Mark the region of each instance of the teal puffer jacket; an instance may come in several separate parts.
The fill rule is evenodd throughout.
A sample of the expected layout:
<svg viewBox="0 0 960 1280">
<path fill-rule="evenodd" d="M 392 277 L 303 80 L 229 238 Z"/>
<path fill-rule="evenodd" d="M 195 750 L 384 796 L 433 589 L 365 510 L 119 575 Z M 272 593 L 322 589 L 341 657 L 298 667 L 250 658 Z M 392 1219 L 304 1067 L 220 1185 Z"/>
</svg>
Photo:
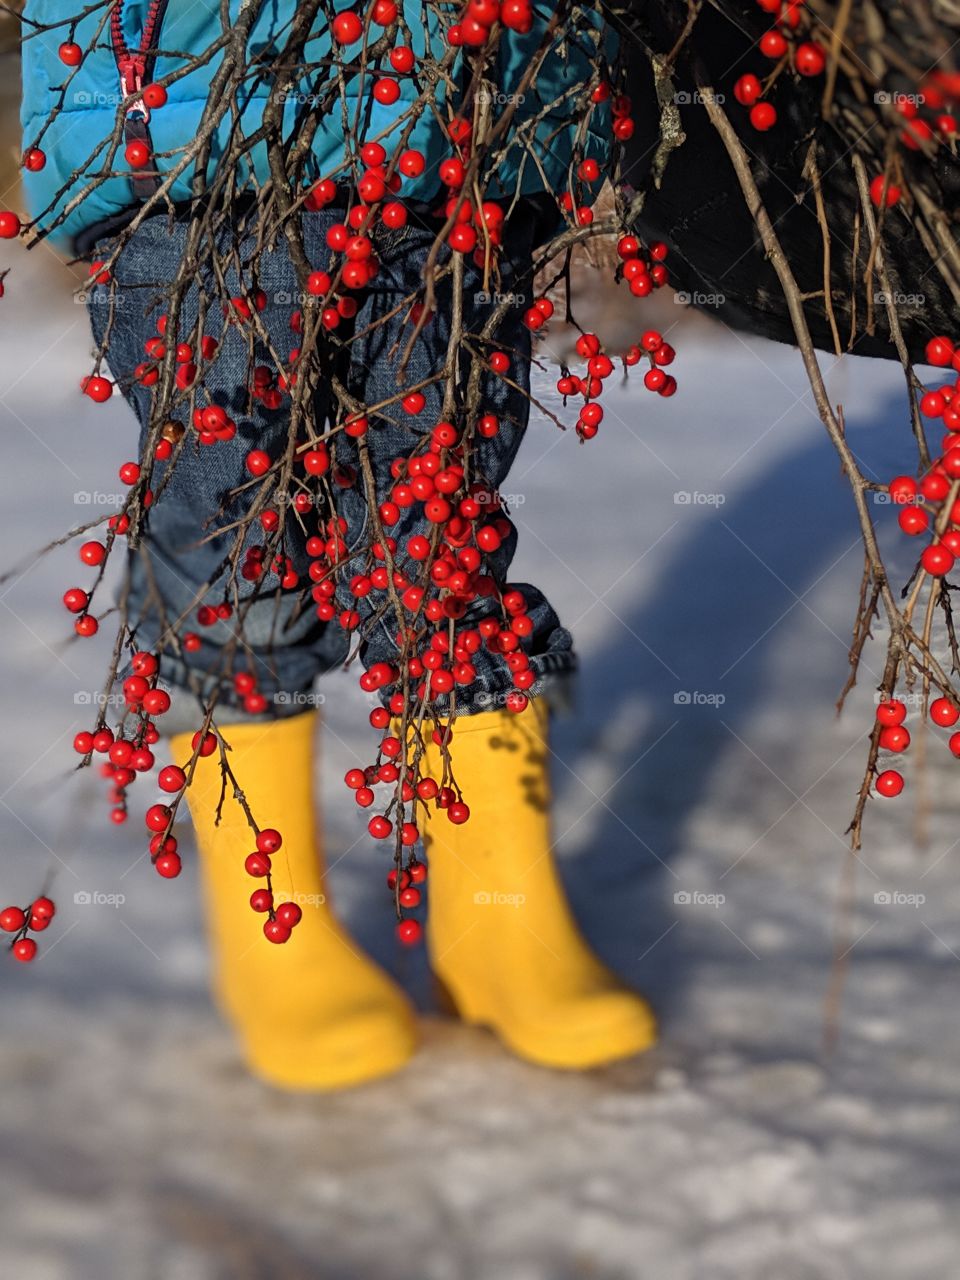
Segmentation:
<svg viewBox="0 0 960 1280">
<path fill-rule="evenodd" d="M 120 147 L 111 168 L 106 165 L 106 148 L 95 154 L 98 144 L 112 136 L 122 95 L 110 20 L 111 9 L 128 48 L 138 49 L 151 0 L 118 0 L 118 4 L 90 13 L 76 25 L 73 40 L 84 50 L 96 43 L 77 69 L 64 66 L 58 48 L 70 36 L 67 26 L 33 36 L 28 22 L 24 24 L 22 126 L 25 149 L 38 143 L 48 158 L 42 171 L 24 174 L 29 210 L 46 227 L 71 205 L 64 221 L 51 232 L 51 239 L 68 248 L 86 229 L 123 214 L 138 201 Z M 560 114 L 541 120 L 535 128 L 542 171 L 519 144 L 513 146 L 496 173 L 502 193 L 528 194 L 563 187 L 573 148 L 604 163 L 608 156 L 609 123 L 605 106 L 593 112 L 588 126 L 578 132 L 569 100 Z M 161 176 L 175 167 L 196 133 L 222 53 L 168 85 L 168 102 L 149 118 L 150 136 Z M 219 0 L 169 0 L 154 45 L 167 52 L 157 58 L 150 79 L 161 80 L 183 66 L 184 57 L 207 49 L 221 33 Z M 581 32 L 558 40 L 542 68 L 537 91 L 526 93 L 514 119 L 518 125 L 591 74 L 591 37 Z M 400 197 L 429 201 L 441 190 L 436 168 L 451 151 L 429 110 L 420 117 L 407 145 L 422 150 L 427 162 L 422 176 L 403 180 Z M 542 41 L 546 20 L 541 9 L 530 34 L 503 33 L 497 71 L 499 95 L 505 103 Z M 267 0 L 253 26 L 248 46 L 251 54 L 283 44 L 296 7 L 295 0 Z M 313 177 L 332 175 L 344 161 L 340 106 L 324 116 L 313 142 Z M 410 76 L 399 75 L 400 99 L 392 105 L 374 104 L 365 137 L 380 137 L 387 150 L 403 130 L 399 120 L 417 93 Z M 429 40 L 435 54 L 443 48 L 434 11 L 416 0 L 404 0 L 403 9 L 415 53 L 422 55 Z M 247 136 L 257 130 L 271 85 L 267 79 L 252 83 L 241 105 L 239 126 Z M 81 1 L 27 0 L 24 17 L 47 24 L 78 12 Z M 212 171 L 236 124 L 228 111 L 220 124 L 209 164 Z M 192 196 L 193 162 L 174 181 L 170 195 L 175 202 Z M 266 148 L 261 143 L 249 153 L 249 164 L 258 182 L 268 179 Z M 326 25 L 306 46 L 312 62 L 329 55 L 330 43 Z M 285 106 L 285 128 L 292 127 L 299 105 L 293 94 Z M 594 28 L 611 56 L 612 36 L 597 23 Z M 230 17 L 235 21 L 243 0 L 229 0 Z M 363 98 L 370 99 L 368 78 Z M 53 111 L 53 122 L 40 134 Z M 504 109 L 498 98 L 495 114 Z"/>
</svg>

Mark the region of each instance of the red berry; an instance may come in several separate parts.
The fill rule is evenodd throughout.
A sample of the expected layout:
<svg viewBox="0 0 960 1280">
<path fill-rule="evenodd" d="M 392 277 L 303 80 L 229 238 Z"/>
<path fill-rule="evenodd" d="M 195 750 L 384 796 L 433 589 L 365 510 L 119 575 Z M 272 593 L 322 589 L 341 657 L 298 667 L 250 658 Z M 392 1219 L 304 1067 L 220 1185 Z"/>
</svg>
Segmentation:
<svg viewBox="0 0 960 1280">
<path fill-rule="evenodd" d="M 750 123 L 758 131 L 767 131 L 775 125 L 777 118 L 777 113 L 772 104 L 765 102 L 758 102 L 750 110 Z"/>
<path fill-rule="evenodd" d="M 795 56 L 797 71 L 802 75 L 810 77 L 817 76 L 823 73 L 826 63 L 826 56 L 822 47 L 812 42 L 804 42 L 797 47 Z"/>
<path fill-rule="evenodd" d="M 740 76 L 734 86 L 734 96 L 742 106 L 751 106 L 760 98 L 762 91 L 761 83 L 755 75 L 750 73 Z"/>
<path fill-rule="evenodd" d="M 256 912 L 260 913 L 269 912 L 273 906 L 273 895 L 271 891 L 264 888 L 253 890 L 249 900 L 251 908 Z"/>
<path fill-rule="evenodd" d="M 150 150 L 147 144 L 140 140 L 134 140 L 127 145 L 124 152 L 125 158 L 130 167 L 135 169 L 142 168 L 147 165 L 150 159 Z"/>
<path fill-rule="evenodd" d="M 270 469 L 271 463 L 269 455 L 263 450 L 252 450 L 246 455 L 245 464 L 247 470 L 252 476 L 257 477 L 264 475 Z"/>
<path fill-rule="evenodd" d="M 82 562 L 90 566 L 98 566 L 103 563 L 106 556 L 106 549 L 102 543 L 95 541 L 89 541 L 81 545 L 79 555 Z"/>
<path fill-rule="evenodd" d="M 335 39 L 342 44 L 351 44 L 360 39 L 363 33 L 363 23 L 357 14 L 351 11 L 346 11 L 336 15 L 332 24 L 332 31 Z"/>
<path fill-rule="evenodd" d="M 266 938 L 270 941 L 277 944 L 287 943 L 291 935 L 291 930 L 278 919 L 269 919 L 264 922 L 263 928 L 263 932 Z"/>
<path fill-rule="evenodd" d="M 142 96 L 144 103 L 152 110 L 158 110 L 166 104 L 168 97 L 167 91 L 165 87 L 156 83 L 151 83 L 143 89 Z"/>
<path fill-rule="evenodd" d="M 251 876 L 255 878 L 264 878 L 271 872 L 271 861 L 268 855 L 256 851 L 249 854 L 245 860 L 245 871 Z"/>
<path fill-rule="evenodd" d="M 879 795 L 890 798 L 897 796 L 903 791 L 904 781 L 902 775 L 894 770 L 886 770 L 879 774 L 876 780 L 875 787 Z"/>
<path fill-rule="evenodd" d="M 179 792 L 184 786 L 186 782 L 186 776 L 182 768 L 174 765 L 163 767 L 158 776 L 158 784 L 161 790 L 170 793 Z"/>
<path fill-rule="evenodd" d="M 374 98 L 380 103 L 386 105 L 393 105 L 400 98 L 400 87 L 397 81 L 391 78 L 384 77 L 379 79 L 374 83 L 372 93 Z"/>
<path fill-rule="evenodd" d="M 418 921 L 411 919 L 404 919 L 399 922 L 396 927 L 396 934 L 399 941 L 404 945 L 409 946 L 416 945 L 422 939 L 422 927 Z"/>
<path fill-rule="evenodd" d="M 898 204 L 902 194 L 901 189 L 891 181 L 887 182 L 886 193 L 884 197 L 884 175 L 878 175 L 871 181 L 869 190 L 872 203 L 879 208 L 883 201 L 888 208 Z"/>
<path fill-rule="evenodd" d="M 916 536 L 926 531 L 929 524 L 929 515 L 925 509 L 916 506 L 902 507 L 898 515 L 898 523 L 902 531 L 910 536 Z"/>
<path fill-rule="evenodd" d="M 43 169 L 46 163 L 46 156 L 45 152 L 38 148 L 31 148 L 25 154 L 22 162 L 25 169 L 30 172 L 37 172 Z"/>
<path fill-rule="evenodd" d="M 31 911 L 32 915 L 44 920 L 48 920 L 52 919 L 56 912 L 55 902 L 47 896 L 41 896 L 34 901 L 31 907 Z"/>
<path fill-rule="evenodd" d="M 910 744 L 910 733 L 904 726 L 895 726 L 882 729 L 879 740 L 879 746 L 883 749 L 898 753 L 907 749 Z"/>
<path fill-rule="evenodd" d="M 942 336 L 937 336 L 928 341 L 925 352 L 926 362 L 935 366 L 944 367 L 949 366 L 953 358 L 954 348 L 953 344 L 949 338 Z"/>
<path fill-rule="evenodd" d="M 171 820 L 172 812 L 168 806 L 161 804 L 155 804 L 148 809 L 145 815 L 145 822 L 148 829 L 157 833 L 165 831 Z"/>
<path fill-rule="evenodd" d="M 389 56 L 390 63 L 394 70 L 401 74 L 409 73 L 415 65 L 415 55 L 412 49 L 406 46 L 397 46 L 391 52 Z"/>
<path fill-rule="evenodd" d="M 906 717 L 906 705 L 898 699 L 888 699 L 878 704 L 876 712 L 876 720 L 883 726 L 896 726 L 902 724 Z"/>
<path fill-rule="evenodd" d="M 98 403 L 103 403 L 113 395 L 113 385 L 109 380 L 98 375 L 94 375 L 84 380 L 81 388 L 87 396 Z"/>
<path fill-rule="evenodd" d="M 932 576 L 941 577 L 950 572 L 955 562 L 955 557 L 946 547 L 940 544 L 934 544 L 925 548 L 921 556 L 921 563 L 924 570 Z"/>
<path fill-rule="evenodd" d="M 11 906 L 0 911 L 0 930 L 7 932 L 16 932 L 20 930 L 26 922 L 26 916 L 23 910 L 18 907 Z"/>
<path fill-rule="evenodd" d="M 759 42 L 759 49 L 764 56 L 774 60 L 783 56 L 787 49 L 787 43 L 782 33 L 774 29 L 764 33 Z"/>
<path fill-rule="evenodd" d="M 890 481 L 888 488 L 891 498 L 896 503 L 901 504 L 912 500 L 919 492 L 917 482 L 911 476 L 901 475 Z"/>
<path fill-rule="evenodd" d="M 64 593 L 63 600 L 64 605 L 71 613 L 80 613 L 86 608 L 89 603 L 89 597 L 87 593 L 79 588 L 70 588 Z"/>
<path fill-rule="evenodd" d="M 80 46 L 72 42 L 64 42 L 59 47 L 58 53 L 61 61 L 68 66 L 78 66 L 82 60 L 83 54 Z"/>
<path fill-rule="evenodd" d="M 929 709 L 930 718 L 938 725 L 942 727 L 952 727 L 960 718 L 960 711 L 948 698 L 940 697 L 932 702 Z"/>
<path fill-rule="evenodd" d="M 288 929 L 292 929 L 299 923 L 302 918 L 302 910 L 299 905 L 293 902 L 286 902 L 279 905 L 276 910 L 276 917 L 279 922 Z"/>
<path fill-rule="evenodd" d="M 176 878 L 182 870 L 182 859 L 176 851 L 169 851 L 161 854 L 157 857 L 154 865 L 159 875 L 164 878 L 171 879 Z"/>
<path fill-rule="evenodd" d="M 199 757 L 208 757 L 217 749 L 218 743 L 217 736 L 211 732 L 207 732 L 203 737 L 201 742 L 201 734 L 199 730 L 193 737 L 191 747 L 193 752 L 197 752 L 199 745 Z"/>
<path fill-rule="evenodd" d="M 37 944 L 33 939 L 25 937 L 16 941 L 13 945 L 12 949 L 14 957 L 21 962 L 29 962 L 33 960 L 37 952 Z"/>
<path fill-rule="evenodd" d="M 280 848 L 282 844 L 282 836 L 278 830 L 271 828 L 264 828 L 258 834 L 256 838 L 256 845 L 259 852 L 269 855 L 276 853 Z"/>
</svg>

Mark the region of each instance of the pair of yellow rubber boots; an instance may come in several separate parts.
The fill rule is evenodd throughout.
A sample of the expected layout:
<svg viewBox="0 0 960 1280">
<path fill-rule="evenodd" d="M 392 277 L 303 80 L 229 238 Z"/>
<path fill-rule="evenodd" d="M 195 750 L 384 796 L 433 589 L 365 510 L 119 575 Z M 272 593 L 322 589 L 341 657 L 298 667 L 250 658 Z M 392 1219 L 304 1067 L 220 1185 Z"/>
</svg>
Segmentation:
<svg viewBox="0 0 960 1280">
<path fill-rule="evenodd" d="M 456 720 L 451 748 L 454 774 L 472 811 L 469 822 L 457 827 L 442 813 L 432 814 L 423 833 L 429 861 L 427 940 L 431 965 L 465 1020 L 488 1026 L 518 1056 L 549 1067 L 575 1069 L 595 1066 L 645 1050 L 655 1039 L 655 1021 L 646 1001 L 622 985 L 587 947 L 573 919 L 553 861 L 549 825 L 547 714 L 542 702 L 533 700 L 522 714 L 494 711 Z M 273 859 L 274 894 L 300 903 L 304 916 L 285 945 L 269 944 L 247 900 L 256 884 L 243 869 L 252 834 L 239 806 L 227 798 L 219 826 L 214 819 L 222 790 L 218 753 L 200 760 L 187 795 L 196 832 L 214 955 L 214 983 L 219 1005 L 239 1033 L 250 1070 L 275 1086 L 317 1091 L 359 1084 L 398 1070 L 414 1053 L 417 1041 L 413 1008 L 402 991 L 358 946 L 332 913 L 317 836 L 313 795 L 315 712 L 265 724 L 230 725 L 224 732 L 232 769 L 258 822 L 281 829 L 284 844 Z M 192 755 L 190 736 L 173 738 L 173 759 L 183 765 Z M 432 746 L 425 764 L 435 778 L 443 773 L 438 750 Z"/>
</svg>

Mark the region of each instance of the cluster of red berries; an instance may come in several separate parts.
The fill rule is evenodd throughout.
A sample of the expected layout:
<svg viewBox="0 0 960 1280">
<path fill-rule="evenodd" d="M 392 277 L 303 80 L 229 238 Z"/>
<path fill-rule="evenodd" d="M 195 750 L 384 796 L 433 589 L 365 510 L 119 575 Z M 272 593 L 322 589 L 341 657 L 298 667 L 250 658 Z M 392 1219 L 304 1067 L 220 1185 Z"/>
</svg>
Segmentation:
<svg viewBox="0 0 960 1280">
<path fill-rule="evenodd" d="M 824 73 L 828 56 L 822 45 L 812 40 L 797 41 L 792 33 L 800 26 L 804 0 L 756 0 L 760 9 L 769 14 L 776 15 L 773 27 L 764 33 L 758 42 L 758 52 L 776 65 L 764 84 L 756 74 L 750 72 L 740 75 L 734 85 L 734 96 L 740 105 L 750 108 L 749 117 L 751 126 L 760 133 L 770 130 L 777 123 L 777 112 L 772 103 L 764 99 L 782 70 L 789 65 L 803 77 L 818 77 Z"/>
<path fill-rule="evenodd" d="M 668 254 L 668 246 L 661 241 L 655 241 L 645 248 L 634 234 L 627 234 L 620 237 L 617 244 L 617 251 L 620 262 L 617 276 L 627 281 L 631 293 L 637 297 L 645 297 L 669 283 L 668 269 L 664 264 Z"/>
<path fill-rule="evenodd" d="M 565 403 L 568 397 L 581 396 L 584 402 L 580 409 L 576 427 L 578 436 L 583 440 L 592 439 L 597 435 L 604 413 L 599 397 L 603 389 L 604 380 L 613 373 L 615 367 L 610 357 L 603 352 L 599 338 L 594 333 L 584 333 L 577 339 L 576 352 L 587 361 L 586 376 L 581 377 L 572 373 L 566 366 L 562 367 L 556 386 Z M 675 351 L 656 330 L 647 330 L 642 336 L 639 344 L 631 346 L 622 356 L 625 368 L 635 366 L 646 356 L 650 365 L 643 379 L 646 389 L 668 398 L 675 394 L 677 387 L 676 379 L 662 370 L 675 359 Z"/>
<path fill-rule="evenodd" d="M 264 936 L 273 943 L 280 944 L 288 942 L 292 931 L 302 918 L 302 908 L 296 903 L 288 900 L 275 905 L 272 877 L 272 856 L 283 846 L 280 832 L 273 828 L 263 828 L 256 833 L 256 849 L 246 856 L 244 865 L 246 871 L 252 878 L 266 880 L 265 886 L 255 889 L 250 896 L 250 905 L 253 911 L 268 915 L 263 925 Z"/>
<path fill-rule="evenodd" d="M 149 360 L 136 366 L 133 377 L 143 386 L 152 387 L 159 381 L 160 367 L 166 355 L 165 337 L 167 325 L 166 314 L 158 317 L 157 334 L 148 339 L 144 345 Z M 198 371 L 195 349 L 188 342 L 179 342 L 176 347 L 175 357 L 176 363 L 175 383 L 179 390 L 188 390 L 196 380 Z M 209 361 L 215 357 L 218 347 L 217 341 L 208 335 L 201 338 L 200 351 L 203 359 Z M 157 456 L 161 461 L 172 454 L 172 443 L 166 439 L 159 441 Z M 234 300 L 235 307 L 239 301 L 246 307 L 245 299 Z M 221 438 L 232 438 L 232 434 Z M 262 304 L 266 305 L 265 295 Z M 218 424 L 225 428 L 225 424 Z"/>
<path fill-rule="evenodd" d="M 577 354 L 587 361 L 586 377 L 577 376 L 564 366 L 557 383 L 557 390 L 563 397 L 582 396 L 584 401 L 576 425 L 578 436 L 584 440 L 596 437 L 605 412 L 598 401 L 604 382 L 614 371 L 614 362 L 604 350 L 596 333 L 582 333 L 576 343 Z M 645 250 L 636 236 L 625 233 L 616 243 L 619 261 L 617 276 L 627 281 L 633 296 L 644 297 L 668 283 L 669 277 L 664 263 L 668 250 L 664 242 L 652 242 Z M 675 351 L 655 329 L 644 331 L 639 343 L 631 346 L 622 356 L 624 368 L 636 366 L 646 356 L 650 365 L 643 379 L 645 388 L 664 397 L 671 397 L 677 390 L 677 380 L 663 370 L 675 360 Z M 552 314 L 552 305 L 544 297 L 533 305 L 543 315 L 543 304 L 547 303 Z M 530 325 L 531 312 L 525 318 Z"/>
<path fill-rule="evenodd" d="M 122 692 L 125 706 L 122 721 L 116 732 L 104 724 L 91 731 L 81 730 L 74 738 L 74 750 L 89 761 L 94 753 L 108 757 L 101 767 L 101 775 L 110 781 L 111 820 L 117 825 L 127 821 L 127 791 L 139 774 L 149 773 L 155 765 L 155 757 L 151 748 L 159 741 L 160 734 L 155 722 L 169 710 L 171 703 L 170 694 L 158 685 L 159 661 L 153 653 L 139 651 L 133 654 L 130 665 L 131 674 L 123 681 Z M 161 769 L 160 789 L 167 791 L 183 789 L 181 770 Z M 170 877 L 179 873 L 178 860 L 157 867 L 161 874 Z M 158 825 L 158 815 L 148 813 L 147 827 L 155 833 L 165 830 L 165 824 Z"/>
<path fill-rule="evenodd" d="M 38 932 L 45 930 L 53 919 L 56 910 L 54 902 L 48 896 L 39 896 L 28 907 L 8 906 L 0 910 L 0 930 L 6 933 L 15 935 L 10 946 L 13 955 L 19 962 L 30 962 L 35 958 L 38 949 L 36 940 L 28 936 L 31 931 Z"/>
<path fill-rule="evenodd" d="M 949 142 L 955 139 L 958 129 L 955 108 L 960 99 L 960 75 L 936 71 L 922 82 L 916 94 L 895 93 L 888 96 L 892 107 L 904 119 L 904 127 L 900 135 L 900 142 L 907 150 L 916 151 L 930 147 L 939 139 Z M 870 197 L 875 206 L 893 207 L 902 199 L 902 189 L 888 173 L 875 176 L 870 185 Z"/>
<path fill-rule="evenodd" d="M 96 635 L 99 629 L 98 620 L 89 612 L 95 588 L 89 591 L 73 585 L 65 591 L 62 600 L 64 607 L 71 613 L 77 615 L 74 626 L 76 634 L 82 637 L 90 637 Z M 108 545 L 93 538 L 80 544 L 78 553 L 82 564 L 100 571 L 108 556 Z M 131 461 L 123 463 L 117 472 L 121 482 L 131 487 L 140 481 L 141 469 L 138 463 Z M 129 517 L 124 513 L 109 518 L 108 528 L 119 534 L 125 534 L 129 527 Z M 143 496 L 143 507 L 150 507 L 153 499 L 152 491 L 146 490 Z"/>
<path fill-rule="evenodd" d="M 941 454 L 919 481 L 908 475 L 895 476 L 887 486 L 891 499 L 899 507 L 898 522 L 902 531 L 911 537 L 928 534 L 933 526 L 934 540 L 925 547 L 920 558 L 922 570 L 934 577 L 941 578 L 952 570 L 960 551 L 960 405 L 960 377 L 956 382 L 925 392 L 920 400 L 920 410 L 925 417 L 941 419 L 946 429 L 941 445 Z M 927 343 L 926 358 L 929 363 L 939 367 L 951 367 L 960 374 L 960 353 L 949 338 L 937 335 Z M 943 523 L 939 517 L 946 503 L 950 504 L 945 528 L 938 531 L 937 526 Z"/>
<path fill-rule="evenodd" d="M 568 190 L 561 195 L 559 203 L 561 210 L 578 226 L 590 226 L 594 221 L 594 211 L 592 206 L 584 201 L 583 185 L 589 186 L 601 182 L 604 174 L 597 159 L 585 156 L 578 164 L 576 174 L 578 181 L 577 196 Z M 592 111 L 597 106 L 609 100 L 613 117 L 612 132 L 617 141 L 624 142 L 633 136 L 635 129 L 635 122 L 632 116 L 632 101 L 627 94 L 612 95 L 612 90 L 608 81 L 602 80 L 588 95 L 588 110 Z"/>
<path fill-rule="evenodd" d="M 492 29 L 496 23 L 521 34 L 527 34 L 533 27 L 533 10 L 529 0 L 469 0 L 459 21 L 448 29 L 447 40 L 451 46 L 483 47 L 489 41 Z M 345 46 L 353 45 L 363 39 L 365 27 L 363 18 L 354 10 L 346 10 L 336 15 L 332 25 L 333 39 Z M 389 27 L 398 20 L 398 8 L 394 0 L 375 0 L 369 11 L 370 22 L 381 27 Z M 411 52 L 410 60 L 402 59 L 399 66 L 391 57 L 391 65 L 398 71 L 411 71 L 414 64 Z M 390 90 L 382 89 L 380 101 L 396 101 L 389 96 Z"/>
<path fill-rule="evenodd" d="M 910 745 L 911 737 L 905 724 L 907 709 L 903 700 L 889 697 L 878 704 L 875 720 L 881 725 L 878 743 L 880 749 L 899 755 L 906 751 Z M 938 697 L 931 702 L 928 713 L 931 721 L 940 728 L 952 728 L 960 719 L 960 710 L 952 699 L 945 697 Z M 879 795 L 890 798 L 897 796 L 904 790 L 904 778 L 897 769 L 886 769 L 879 772 L 875 780 L 875 789 Z M 950 737 L 948 745 L 953 755 L 960 758 L 960 732 L 954 732 Z"/>
<path fill-rule="evenodd" d="M 390 870 L 387 877 L 387 888 L 398 902 L 402 910 L 414 910 L 422 904 L 422 886 L 427 878 L 427 865 L 412 856 L 406 866 L 400 869 L 399 874 L 396 868 Z M 406 945 L 414 945 L 421 940 L 423 931 L 420 921 L 407 917 L 399 920 L 396 931 L 398 939 Z"/>
</svg>

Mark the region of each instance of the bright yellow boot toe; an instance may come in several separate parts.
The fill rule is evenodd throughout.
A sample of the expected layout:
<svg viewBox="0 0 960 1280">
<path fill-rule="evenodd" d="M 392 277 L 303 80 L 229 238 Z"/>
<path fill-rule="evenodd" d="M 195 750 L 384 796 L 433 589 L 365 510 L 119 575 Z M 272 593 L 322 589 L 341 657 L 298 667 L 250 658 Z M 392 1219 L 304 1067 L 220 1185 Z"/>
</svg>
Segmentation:
<svg viewBox="0 0 960 1280">
<path fill-rule="evenodd" d="M 536 699 L 522 713 L 492 712 L 456 719 L 450 751 L 454 776 L 470 809 L 470 820 L 461 826 L 451 824 L 444 813 L 432 811 L 424 831 L 429 863 L 428 941 L 434 970 L 464 1019 L 488 1026 L 519 1056 L 552 1068 L 584 1069 L 646 1051 L 656 1041 L 656 1019 L 645 1000 L 622 983 L 591 951 L 572 916 L 551 852 L 546 708 Z M 426 759 L 430 774 L 440 781 L 443 767 L 439 749 L 430 743 Z"/>
<path fill-rule="evenodd" d="M 311 713 L 271 722 L 226 725 L 223 730 L 230 764 L 258 826 L 278 828 L 284 843 L 272 859 L 274 902 L 296 901 L 304 914 L 285 944 L 270 943 L 262 933 L 265 916 L 250 909 L 250 894 L 266 882 L 248 876 L 243 863 L 255 844 L 251 829 L 229 785 L 219 826 L 214 820 L 222 789 L 219 751 L 199 760 L 187 797 L 195 828 L 213 955 L 215 991 L 222 1009 L 238 1031 L 250 1069 L 267 1082 L 287 1089 L 326 1090 L 354 1085 L 396 1072 L 417 1048 L 412 1006 L 394 982 L 361 951 L 332 913 L 318 848 L 313 799 L 313 746 L 316 716 Z M 185 767 L 192 754 L 190 734 L 172 738 L 173 761 Z"/>
</svg>

